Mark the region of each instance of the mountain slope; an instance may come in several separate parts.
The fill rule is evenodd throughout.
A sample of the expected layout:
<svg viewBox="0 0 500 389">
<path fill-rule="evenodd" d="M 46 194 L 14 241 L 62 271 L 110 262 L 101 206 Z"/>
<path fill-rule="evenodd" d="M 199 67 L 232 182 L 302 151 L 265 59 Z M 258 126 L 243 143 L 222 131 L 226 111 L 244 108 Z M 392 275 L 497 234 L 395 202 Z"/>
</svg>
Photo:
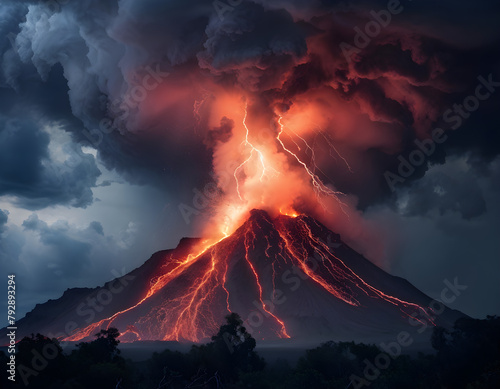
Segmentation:
<svg viewBox="0 0 500 389">
<path fill-rule="evenodd" d="M 449 326 L 463 314 L 448 309 L 436 316 L 428 306 L 431 299 L 403 279 L 389 275 L 344 244 L 338 236 L 310 217 L 304 216 L 292 217 L 281 215 L 273 220 L 265 211 L 254 210 L 244 224 L 231 235 L 214 244 L 198 239 L 183 239 L 176 249 L 156 253 L 141 267 L 99 289 L 74 289 L 67 291 L 60 299 L 39 305 L 23 319 L 18 322 L 19 331 L 46 333 L 68 341 L 89 340 L 100 328 L 117 327 L 122 334 L 122 341 L 153 340 L 206 341 L 213 335 L 229 312 L 239 312 L 248 330 L 258 340 L 289 338 L 311 340 L 396 333 L 410 326 L 409 321 L 412 315 L 425 324 Z"/>
</svg>

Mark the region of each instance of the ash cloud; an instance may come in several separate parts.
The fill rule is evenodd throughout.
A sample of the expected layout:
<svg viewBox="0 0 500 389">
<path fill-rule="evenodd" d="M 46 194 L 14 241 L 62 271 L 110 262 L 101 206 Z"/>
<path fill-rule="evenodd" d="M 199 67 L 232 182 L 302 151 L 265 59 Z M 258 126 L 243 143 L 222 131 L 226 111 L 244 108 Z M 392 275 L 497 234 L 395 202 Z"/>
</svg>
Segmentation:
<svg viewBox="0 0 500 389">
<path fill-rule="evenodd" d="M 9 212 L 5 210 L 1 210 L 0 208 L 0 235 L 7 230 L 6 224 L 8 220 L 8 216 Z"/>
<path fill-rule="evenodd" d="M 390 194 L 382 179 L 368 191 L 356 189 L 367 180 L 377 181 L 386 169 L 397 167 L 396 155 L 411 151 L 413 138 L 425 136 L 438 120 L 443 109 L 470 86 L 481 71 L 493 71 L 499 60 L 492 50 L 499 38 L 478 15 L 465 22 L 475 33 L 465 42 L 461 33 L 455 40 L 449 31 L 456 30 L 455 26 L 442 21 L 442 33 L 435 31 L 433 22 L 421 23 L 418 17 L 428 14 L 429 1 L 424 4 L 402 3 L 405 8 L 359 55 L 359 60 L 350 66 L 342 55 L 339 45 L 342 41 L 353 42 L 355 26 L 363 27 L 370 17 L 369 10 L 383 10 L 387 3 L 377 1 L 357 3 L 282 1 L 245 1 L 220 16 L 209 1 L 176 2 L 146 1 L 101 2 L 88 0 L 81 2 L 66 2 L 52 8 L 41 2 L 3 2 L 1 31 L 12 40 L 2 42 L 3 82 L 16 90 L 30 110 L 41 111 L 52 120 L 66 120 L 74 141 L 88 143 L 83 131 L 98 128 L 102 118 L 115 119 L 109 108 L 112 101 L 118 100 L 133 87 L 139 69 L 159 63 L 172 74 L 159 91 L 151 91 L 152 97 L 164 100 L 161 112 L 145 115 L 139 103 L 126 122 L 104 137 L 97 148 L 108 167 L 116 169 L 133 182 L 175 187 L 184 195 L 205 180 L 209 171 L 211 153 L 203 146 L 205 135 L 197 136 L 189 129 L 195 126 L 191 108 L 198 97 L 197 85 L 239 88 L 274 104 L 282 101 L 292 105 L 297 98 L 325 99 L 332 95 L 345 102 L 335 108 L 352 107 L 352 114 L 366 115 L 368 120 L 358 125 L 375 134 L 362 143 L 351 142 L 333 127 L 325 129 L 354 160 L 368 161 L 374 168 L 350 177 L 329 162 L 322 167 L 338 188 L 358 196 L 362 207 L 387 199 Z M 432 9 L 436 19 L 451 15 L 462 16 L 461 4 L 445 2 Z M 443 147 L 443 153 L 469 152 L 470 135 L 462 135 Z M 480 153 L 485 147 L 492 156 L 499 154 L 492 141 L 482 142 L 483 137 L 475 137 L 473 152 Z M 497 7 L 485 2 L 486 12 L 482 16 L 487 21 L 500 12 Z M 13 92 L 3 90 L 0 97 L 4 101 L 12 100 Z M 178 163 L 184 158 L 180 148 L 192 155 L 188 162 Z M 480 110 L 487 115 L 494 103 L 490 101 Z M 423 167 L 412 179 L 420 178 L 427 168 Z M 12 190 L 11 194 L 30 198 L 27 194 Z M 191 88 L 193 93 L 181 94 L 179 89 Z M 93 200 L 88 198 L 74 204 L 81 205 Z M 20 115 L 11 109 L 6 115 Z M 192 78 L 183 84 L 178 79 Z M 68 199 L 62 198 L 58 202 L 68 203 Z M 41 98 L 45 91 L 50 99 Z M 209 127 L 200 130 L 207 135 Z M 439 162 L 437 155 L 430 161 Z"/>
<path fill-rule="evenodd" d="M 85 207 L 93 202 L 93 195 L 91 189 L 96 183 L 97 178 L 101 174 L 96 165 L 93 157 L 70 145 L 64 151 L 65 161 L 54 160 L 49 153 L 50 134 L 40 129 L 40 125 L 32 120 L 26 119 L 10 119 L 0 116 L 0 195 L 6 195 L 15 196 L 15 204 L 27 209 L 39 209 L 56 204 L 70 205 L 76 207 Z"/>
<path fill-rule="evenodd" d="M 218 141 L 224 143 L 228 141 L 232 135 L 232 131 L 234 127 L 234 121 L 226 117 L 223 117 L 220 122 L 220 126 L 214 128 L 209 131 L 206 138 L 204 142 L 209 148 L 214 148 L 217 144 Z"/>
</svg>

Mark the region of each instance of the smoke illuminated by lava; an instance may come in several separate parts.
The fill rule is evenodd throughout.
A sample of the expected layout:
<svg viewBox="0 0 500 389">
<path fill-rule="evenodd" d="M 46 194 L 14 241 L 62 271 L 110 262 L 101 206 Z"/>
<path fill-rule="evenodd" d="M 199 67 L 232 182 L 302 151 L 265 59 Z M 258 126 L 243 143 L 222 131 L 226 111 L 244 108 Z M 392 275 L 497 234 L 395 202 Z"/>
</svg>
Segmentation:
<svg viewBox="0 0 500 389">
<path fill-rule="evenodd" d="M 170 73 L 158 87 L 141 99 L 125 124 L 126 130 L 163 145 L 178 159 L 191 159 L 186 165 L 211 174 L 222 195 L 201 211 L 188 213 L 187 218 L 202 224 L 201 232 L 221 237 L 235 230 L 254 208 L 265 209 L 275 217 L 281 210 L 311 215 L 342 234 L 343 238 L 374 260 L 380 260 L 383 255 L 383 240 L 379 231 L 363 219 L 357 203 L 381 195 L 388 190 L 381 171 L 388 166 L 386 156 L 401 152 L 412 137 L 422 138 L 428 136 L 446 101 L 446 95 L 453 89 L 446 81 L 446 68 L 428 43 L 430 38 L 403 31 L 397 22 L 389 26 L 361 53 L 348 62 L 340 49 L 340 42 L 352 40 L 350 29 L 334 17 L 331 12 L 314 7 L 302 13 L 292 5 L 282 4 L 283 10 L 246 1 L 221 18 L 214 13 L 208 18 L 202 47 L 177 57 L 173 53 L 165 69 Z M 205 145 L 213 164 L 197 165 L 199 145 Z M 365 23 L 367 15 L 353 10 L 347 20 L 351 23 Z M 204 179 L 194 182 L 195 188 L 202 188 Z M 120 32 L 119 23 L 114 26 L 115 34 Z M 186 155 L 179 154 L 179 150 L 188 150 Z"/>
<path fill-rule="evenodd" d="M 223 220 L 221 232 L 227 235 L 233 232 L 252 208 L 265 209 L 275 215 L 279 212 L 288 213 L 295 212 L 300 202 L 308 202 L 310 206 L 322 205 L 325 210 L 328 209 L 324 202 L 329 197 L 335 200 L 336 205 L 341 209 L 346 206 L 339 197 L 343 194 L 325 185 L 314 171 L 319 170 L 314 161 L 314 151 L 312 151 L 311 168 L 299 154 L 302 150 L 296 141 L 304 142 L 306 150 L 313 150 L 300 134 L 286 132 L 281 114 L 274 119 L 278 122 L 279 131 L 274 130 L 263 127 L 253 130 L 248 122 L 248 104 L 241 102 L 240 114 L 228 119 L 237 124 L 233 125 L 231 138 L 224 143 L 218 142 L 214 149 L 215 171 L 216 178 L 221 176 L 226 172 L 220 171 L 221 167 L 235 166 L 233 173 L 234 180 L 218 183 L 224 194 L 217 211 L 219 220 Z M 290 139 L 297 150 L 293 151 L 285 145 L 285 135 Z M 226 112 L 221 120 L 228 117 Z M 295 122 L 293 116 L 290 121 Z"/>
</svg>

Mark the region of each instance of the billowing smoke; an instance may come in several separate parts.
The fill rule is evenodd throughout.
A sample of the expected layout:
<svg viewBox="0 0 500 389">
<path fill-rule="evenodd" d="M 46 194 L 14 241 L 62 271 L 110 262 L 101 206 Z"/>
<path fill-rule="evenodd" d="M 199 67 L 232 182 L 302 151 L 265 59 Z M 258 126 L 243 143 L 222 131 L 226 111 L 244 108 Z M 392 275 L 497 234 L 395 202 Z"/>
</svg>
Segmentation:
<svg viewBox="0 0 500 389">
<path fill-rule="evenodd" d="M 109 169 L 115 169 L 134 183 L 154 183 L 178 198 L 181 217 L 214 222 L 227 234 L 251 208 L 263 208 L 276 213 L 304 212 L 315 216 L 343 235 L 348 242 L 369 244 L 373 252 L 380 241 L 361 215 L 365 208 L 390 199 L 395 185 L 404 186 L 423 176 L 431 163 L 443 162 L 446 155 L 471 151 L 483 156 L 487 162 L 498 154 L 498 143 L 481 137 L 455 136 L 435 151 L 427 152 L 423 161 L 409 166 L 415 171 L 401 176 L 401 162 L 424 141 L 432 138 L 436 127 L 449 131 L 458 110 L 443 119 L 443 114 L 475 89 L 478 76 L 486 77 L 498 70 L 497 33 L 493 33 L 479 16 L 468 21 L 474 32 L 466 35 L 441 22 L 439 30 L 422 20 L 424 3 L 430 8 L 431 2 L 413 2 L 257 1 L 166 1 L 162 0 L 80 1 L 4 1 L 0 7 L 0 30 L 8 39 L 2 45 L 2 89 L 0 96 L 6 115 L 18 115 L 25 110 L 29 119 L 56 122 L 78 142 L 96 150 Z M 447 14 L 451 19 L 460 5 L 445 1 L 435 11 L 436 17 Z M 82 172 L 88 188 L 95 184 L 96 173 L 89 164 Z M 64 199 L 70 205 L 90 201 L 84 187 L 79 190 L 79 199 Z M 481 2 L 486 9 L 483 18 L 493 18 L 499 11 L 488 2 Z M 23 98 L 23 107 L 7 103 L 15 92 Z M 44 96 L 49 86 L 52 92 L 41 107 L 31 96 Z M 494 100 L 481 101 L 481 110 L 487 116 Z M 13 180 L 0 169 L 2 181 Z"/>
</svg>

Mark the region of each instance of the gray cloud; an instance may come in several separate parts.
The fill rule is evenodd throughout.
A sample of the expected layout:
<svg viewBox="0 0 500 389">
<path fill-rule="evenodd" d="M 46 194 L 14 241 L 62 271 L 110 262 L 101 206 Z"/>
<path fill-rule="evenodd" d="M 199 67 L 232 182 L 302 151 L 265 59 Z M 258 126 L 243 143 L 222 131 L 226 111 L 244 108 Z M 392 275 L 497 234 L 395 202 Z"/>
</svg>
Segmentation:
<svg viewBox="0 0 500 389">
<path fill-rule="evenodd" d="M 11 274 L 16 274 L 16 281 L 23 287 L 19 289 L 18 301 L 19 317 L 33 308 L 34 304 L 45 301 L 50 298 L 58 298 L 65 289 L 80 286 L 97 286 L 115 277 L 117 272 L 121 274 L 123 268 L 131 271 L 130 262 L 145 260 L 149 254 L 137 255 L 137 249 L 131 249 L 130 244 L 137 238 L 138 232 L 132 223 L 125 231 L 115 231 L 116 235 L 105 235 L 101 222 L 93 221 L 86 226 L 78 226 L 61 219 L 49 224 L 36 214 L 32 214 L 22 222 L 20 228 L 14 224 L 5 227 L 6 212 L 0 210 L 0 224 L 2 231 L 0 235 L 0 266 Z"/>
<path fill-rule="evenodd" d="M 464 219 L 471 219 L 476 218 L 484 214 L 487 210 L 483 192 L 478 183 L 477 178 L 481 173 L 472 167 L 467 158 L 462 158 L 461 163 L 447 164 L 430 169 L 423 178 L 413 183 L 409 189 L 400 191 L 399 197 L 404 204 L 400 210 L 404 215 L 412 216 L 419 215 L 426 215 L 435 211 L 442 215 L 448 212 L 456 212 L 461 215 Z"/>
<path fill-rule="evenodd" d="M 289 13 L 283 10 L 269 10 L 249 2 L 244 2 L 232 10 L 224 14 L 222 18 L 212 17 L 206 29 L 207 38 L 203 45 L 205 49 L 198 54 L 199 63 L 201 67 L 210 69 L 213 74 L 232 74 L 246 87 L 252 90 L 265 90 L 279 86 L 282 71 L 293 66 L 296 58 L 304 55 L 307 50 L 306 39 L 306 31 L 297 27 Z M 276 29 L 270 29 L 269 26 L 280 26 Z"/>
<path fill-rule="evenodd" d="M 349 70 L 339 48 L 340 41 L 351 42 L 355 34 L 352 27 L 364 25 L 370 18 L 369 10 L 384 9 L 388 4 L 377 1 L 345 3 L 334 1 L 311 2 L 295 1 L 244 1 L 220 17 L 210 1 L 175 2 L 126 0 L 121 2 L 87 0 L 79 2 L 65 2 L 54 12 L 41 4 L 28 10 L 25 5 L 8 2 L 3 10 L 5 31 L 13 32 L 15 51 L 8 43 L 3 46 L 4 81 L 17 87 L 22 97 L 54 120 L 64 119 L 75 141 L 89 143 L 83 131 L 96 129 L 103 118 L 114 118 L 109 103 L 122 99 L 136 83 L 144 67 L 159 64 L 179 79 L 208 70 L 216 83 L 239 84 L 248 90 L 265 92 L 266 96 L 276 96 L 281 77 L 289 71 L 292 75 L 285 84 L 282 92 L 285 99 L 322 84 L 334 89 L 333 93 L 347 100 L 357 100 L 382 133 L 390 131 L 401 138 L 401 152 L 411 151 L 416 134 L 434 125 L 439 108 L 461 94 L 449 95 L 458 79 L 463 90 L 484 68 L 498 62 L 498 54 L 488 44 L 498 38 L 476 16 L 467 23 L 476 35 L 473 48 L 457 38 L 455 42 L 433 30 L 434 23 L 421 21 L 416 15 L 426 15 L 431 2 L 405 4 L 405 10 L 361 53 L 360 61 Z M 131 182 L 176 188 L 179 199 L 189 195 L 193 186 L 200 186 L 207 179 L 210 166 L 210 152 L 205 149 L 202 136 L 198 139 L 188 136 L 186 129 L 197 126 L 191 112 L 180 104 L 191 108 L 197 97 L 193 84 L 184 84 L 185 89 L 193 88 L 193 95 L 175 103 L 165 103 L 163 116 L 141 122 L 132 112 L 111 134 L 105 134 L 98 147 L 100 157 L 109 168 L 117 169 Z M 389 199 L 389 189 L 380 178 L 384 171 L 398 166 L 395 154 L 376 144 L 366 156 L 371 167 L 371 174 L 344 175 L 331 165 L 322 168 L 340 189 L 359 196 L 361 207 Z M 324 34 L 324 44 L 329 50 L 330 60 L 307 57 L 307 38 Z M 407 80 L 407 92 L 428 104 L 421 106 L 403 96 L 388 96 L 383 87 L 395 80 Z M 463 15 L 463 6 L 445 2 L 432 10 L 441 15 Z M 497 142 L 482 142 L 483 137 L 474 137 L 478 149 L 488 148 L 498 155 Z M 487 9 L 483 16 L 488 20 L 499 11 L 498 7 L 482 1 Z M 470 134 L 453 142 L 466 150 L 471 143 Z M 455 154 L 458 150 L 445 145 L 442 153 L 433 157 L 435 163 L 444 153 Z M 13 94 L 0 90 L 0 100 L 12 101 Z M 423 165 L 411 180 L 420 178 L 426 169 Z M 185 148 L 194 156 L 185 161 Z M 355 154 L 359 151 L 347 146 L 347 152 Z M 482 105 L 483 114 L 491 108 Z M 364 185 L 368 180 L 371 184 L 368 191 Z M 44 91 L 52 96 L 44 99 Z M 46 81 L 41 84 L 36 77 Z"/>
<path fill-rule="evenodd" d="M 421 181 L 428 184 L 428 189 L 420 186 L 399 192 L 399 207 L 390 208 L 379 206 L 370 207 L 364 215 L 376 224 L 378 229 L 384 230 L 387 262 L 385 268 L 393 274 L 403 277 L 434 298 L 439 298 L 444 279 L 452 280 L 455 276 L 464 284 L 468 286 L 467 293 L 462 294 L 455 307 L 474 317 L 483 318 L 487 315 L 497 314 L 500 310 L 500 300 L 494 291 L 500 269 L 499 255 L 500 251 L 500 243 L 497 238 L 500 227 L 500 208 L 497 200 L 500 195 L 500 157 L 489 163 L 490 176 L 478 175 L 470 160 L 465 157 L 459 158 L 453 157 L 444 165 L 433 165 Z M 451 190 L 458 186 L 458 194 L 438 192 L 445 196 L 450 196 L 448 204 L 439 200 L 434 202 L 434 187 L 436 183 Z M 468 219 L 466 211 L 473 208 L 474 217 Z M 468 187 L 475 193 L 470 200 L 466 193 Z M 449 176 L 450 181 L 435 181 L 444 175 Z M 417 207 L 421 208 L 410 214 L 409 210 Z M 421 195 L 427 201 L 419 201 Z M 472 207 L 471 204 L 480 204 Z"/>
<path fill-rule="evenodd" d="M 24 228 L 32 231 L 38 235 L 41 244 L 54 253 L 48 261 L 48 256 L 37 253 L 33 253 L 35 256 L 34 261 L 37 265 L 34 271 L 41 276 L 42 279 L 49 279 L 55 275 L 67 279 L 74 279 L 79 277 L 90 264 L 90 257 L 92 246 L 89 242 L 84 242 L 71 236 L 70 226 L 65 221 L 60 221 L 49 227 L 44 221 L 39 220 L 37 215 L 33 213 L 23 224 Z"/>
<path fill-rule="evenodd" d="M 5 210 L 1 210 L 0 208 L 0 235 L 7 230 L 6 224 L 8 220 L 8 216 L 9 212 Z"/>
<path fill-rule="evenodd" d="M 103 227 L 101 223 L 96 221 L 92 221 L 89 226 L 88 228 L 93 230 L 99 234 L 100 235 L 104 236 L 104 232 Z"/>
<path fill-rule="evenodd" d="M 49 151 L 50 135 L 39 128 L 40 124 L 28 119 L 10 119 L 0 116 L 0 195 L 7 195 L 16 196 L 14 202 L 20 206 L 29 209 L 38 209 L 57 204 L 63 204 L 78 207 L 84 207 L 92 203 L 93 197 L 91 188 L 96 185 L 97 178 L 101 173 L 97 167 L 93 156 L 82 152 L 77 145 L 71 144 L 64 145 L 62 153 L 64 161 L 54 160 Z"/>
</svg>

